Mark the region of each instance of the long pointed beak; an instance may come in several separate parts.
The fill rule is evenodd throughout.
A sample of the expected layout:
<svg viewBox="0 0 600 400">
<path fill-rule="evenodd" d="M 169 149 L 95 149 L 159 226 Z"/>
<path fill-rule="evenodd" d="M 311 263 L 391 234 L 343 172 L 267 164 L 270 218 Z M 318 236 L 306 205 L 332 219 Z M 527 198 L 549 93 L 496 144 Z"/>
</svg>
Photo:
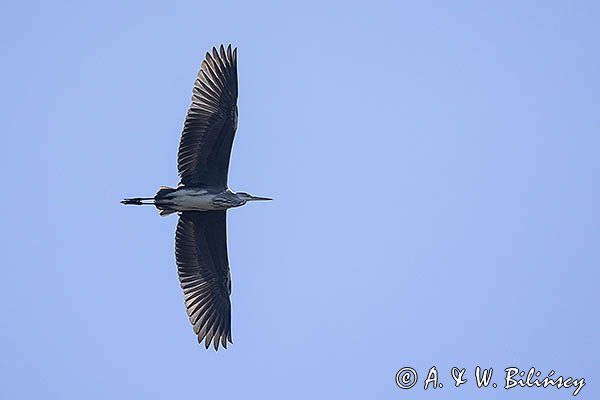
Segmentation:
<svg viewBox="0 0 600 400">
<path fill-rule="evenodd" d="M 251 198 L 247 200 L 252 201 L 259 201 L 272 200 L 272 198 L 264 197 L 255 196 L 251 196 Z"/>
</svg>

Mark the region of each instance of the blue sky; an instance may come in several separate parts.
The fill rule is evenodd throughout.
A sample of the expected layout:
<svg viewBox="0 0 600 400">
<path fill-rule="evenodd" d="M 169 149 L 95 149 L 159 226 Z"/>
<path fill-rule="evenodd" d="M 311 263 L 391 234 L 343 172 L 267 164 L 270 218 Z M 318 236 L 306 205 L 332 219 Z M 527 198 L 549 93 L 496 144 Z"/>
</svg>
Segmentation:
<svg viewBox="0 0 600 400">
<path fill-rule="evenodd" d="M 475 366 L 493 367 L 500 386 L 504 368 L 513 366 L 587 379 L 579 398 L 598 398 L 598 310 L 600 134 L 600 7 L 593 1 L 326 2 L 87 2 L 5 3 L 0 27 L 2 48 L 0 114 L 3 124 L 3 262 L 0 297 L 2 315 L 0 373 L 2 398 L 113 399 L 221 398 L 562 399 L 571 397 L 572 389 L 476 389 L 472 377 Z M 197 344 L 185 313 L 173 259 L 175 217 L 161 218 L 150 208 L 127 208 L 118 204 L 122 197 L 153 194 L 160 185 L 177 185 L 176 150 L 194 79 L 206 49 L 229 41 L 239 48 L 240 116 L 230 172 L 231 188 L 276 198 L 269 204 L 252 204 L 229 212 L 228 229 L 233 285 L 233 344 L 227 351 L 207 351 Z M 414 366 L 421 380 L 412 390 L 402 391 L 393 382 L 397 370 Z M 429 367 L 436 365 L 445 388 L 423 391 L 422 381 Z M 453 388 L 449 372 L 454 366 L 467 368 L 468 384 Z"/>
</svg>

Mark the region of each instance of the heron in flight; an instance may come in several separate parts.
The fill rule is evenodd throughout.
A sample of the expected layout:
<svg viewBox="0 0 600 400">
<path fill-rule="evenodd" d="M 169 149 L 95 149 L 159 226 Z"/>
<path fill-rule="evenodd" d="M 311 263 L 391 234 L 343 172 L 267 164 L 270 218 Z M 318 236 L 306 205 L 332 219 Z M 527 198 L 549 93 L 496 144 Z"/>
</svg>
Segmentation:
<svg viewBox="0 0 600 400">
<path fill-rule="evenodd" d="M 237 67 L 237 49 L 232 49 L 230 44 L 226 49 L 221 45 L 219 49 L 213 48 L 211 53 L 207 52 L 194 85 L 191 105 L 187 113 L 179 146 L 177 162 L 180 182 L 177 188 L 161 186 L 154 197 L 126 198 L 120 202 L 127 205 L 155 205 L 162 217 L 178 212 L 179 219 L 176 231 L 175 250 L 179 281 L 183 290 L 186 309 L 199 343 L 204 342 L 206 349 L 212 344 L 217 351 L 220 344 L 226 349 L 227 342 L 232 343 L 231 330 L 231 281 L 227 250 L 226 225 L 226 209 L 242 206 L 250 201 L 271 200 L 270 198 L 254 196 L 244 192 L 232 192 L 227 183 L 230 155 L 238 120 L 237 100 L 238 94 Z"/>
</svg>

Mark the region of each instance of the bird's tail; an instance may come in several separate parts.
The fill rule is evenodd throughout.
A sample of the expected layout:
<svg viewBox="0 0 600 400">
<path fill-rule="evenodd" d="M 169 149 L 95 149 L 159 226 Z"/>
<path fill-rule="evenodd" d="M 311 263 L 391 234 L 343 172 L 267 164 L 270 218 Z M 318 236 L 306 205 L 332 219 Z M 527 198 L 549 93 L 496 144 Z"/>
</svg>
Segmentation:
<svg viewBox="0 0 600 400">
<path fill-rule="evenodd" d="M 168 195 L 176 191 L 177 189 L 166 186 L 161 186 L 157 192 L 154 198 L 154 199 L 159 200 L 164 198 Z"/>
<path fill-rule="evenodd" d="M 153 205 L 159 210 L 159 214 L 162 216 L 170 215 L 178 211 L 171 207 L 172 203 L 170 194 L 176 191 L 178 189 L 162 186 L 160 188 L 154 197 L 146 197 L 126 198 L 121 201 L 122 204 L 127 205 Z"/>
<path fill-rule="evenodd" d="M 161 186 L 154 198 L 154 202 L 156 207 L 159 211 L 159 215 L 163 216 L 167 216 L 178 211 L 171 207 L 172 203 L 171 200 L 172 196 L 168 196 L 177 190 L 177 189 L 166 186 Z"/>
</svg>

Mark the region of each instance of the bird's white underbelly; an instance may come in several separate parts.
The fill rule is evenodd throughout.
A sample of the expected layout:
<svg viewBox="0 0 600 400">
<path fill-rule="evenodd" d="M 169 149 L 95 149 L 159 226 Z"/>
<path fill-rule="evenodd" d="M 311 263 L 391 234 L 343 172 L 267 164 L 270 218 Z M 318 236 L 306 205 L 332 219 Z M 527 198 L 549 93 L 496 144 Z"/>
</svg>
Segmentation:
<svg viewBox="0 0 600 400">
<path fill-rule="evenodd" d="M 171 206 L 179 211 L 205 211 L 214 209 L 212 200 L 216 197 L 216 194 L 209 193 L 205 190 L 184 189 L 174 193 L 176 195 L 170 200 Z"/>
</svg>

